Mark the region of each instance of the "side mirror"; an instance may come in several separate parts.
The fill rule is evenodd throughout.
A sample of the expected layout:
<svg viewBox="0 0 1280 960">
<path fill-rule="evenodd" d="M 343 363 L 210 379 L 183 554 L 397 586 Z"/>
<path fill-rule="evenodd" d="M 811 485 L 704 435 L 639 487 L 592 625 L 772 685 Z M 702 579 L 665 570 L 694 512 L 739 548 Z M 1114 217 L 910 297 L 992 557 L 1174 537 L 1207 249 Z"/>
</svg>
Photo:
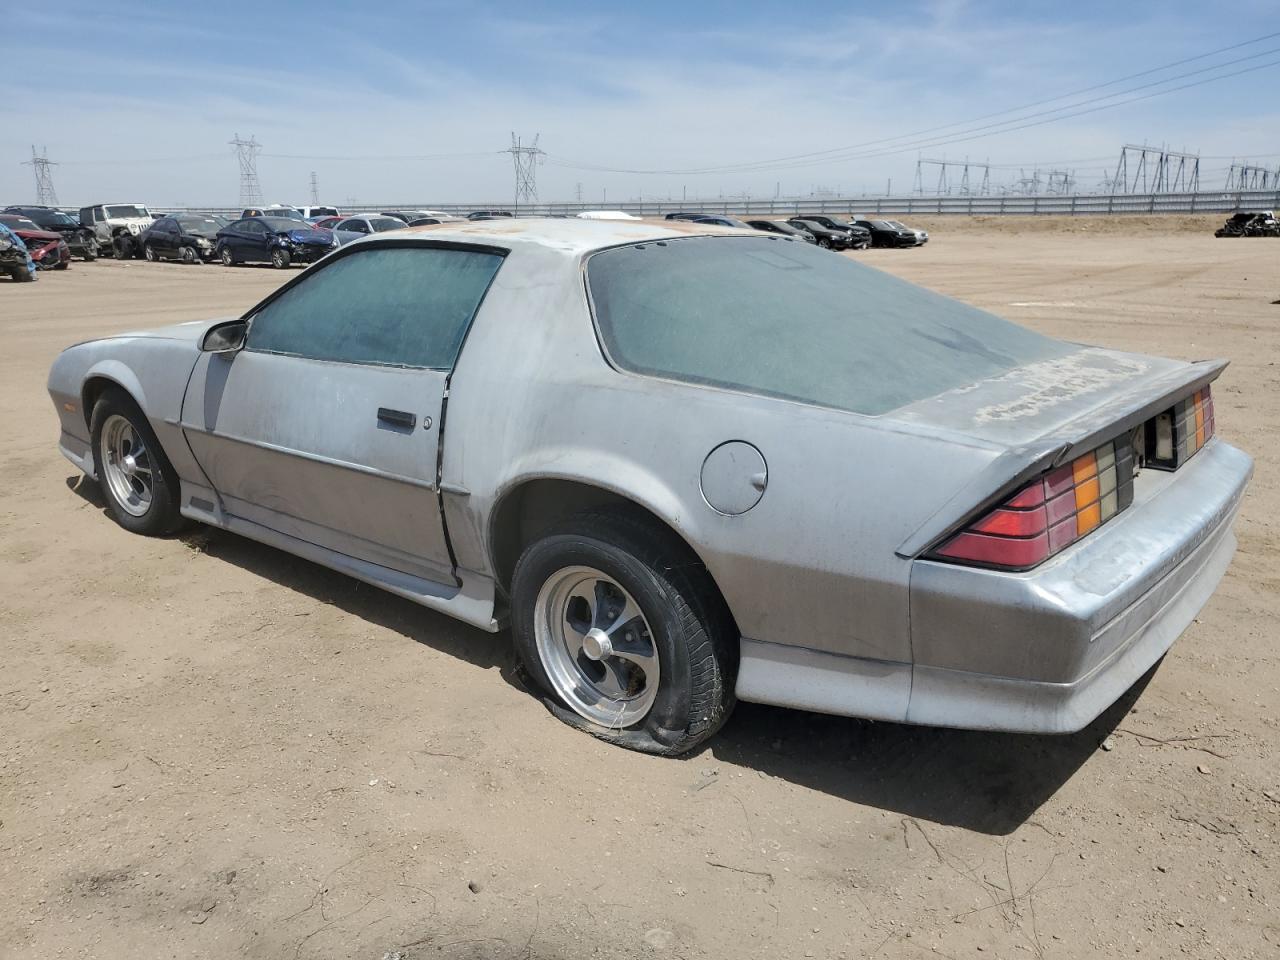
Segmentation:
<svg viewBox="0 0 1280 960">
<path fill-rule="evenodd" d="M 244 347 L 248 328 L 248 322 L 244 320 L 238 320 L 212 327 L 206 334 L 201 345 L 202 351 L 223 354 L 236 353 Z"/>
</svg>

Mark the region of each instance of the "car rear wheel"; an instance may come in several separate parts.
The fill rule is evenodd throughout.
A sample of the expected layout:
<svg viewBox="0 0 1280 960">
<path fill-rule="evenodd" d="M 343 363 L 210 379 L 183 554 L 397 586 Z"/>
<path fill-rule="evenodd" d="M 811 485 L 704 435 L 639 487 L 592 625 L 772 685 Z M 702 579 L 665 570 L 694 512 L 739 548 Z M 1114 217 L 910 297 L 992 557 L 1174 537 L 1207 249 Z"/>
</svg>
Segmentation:
<svg viewBox="0 0 1280 960">
<path fill-rule="evenodd" d="M 271 254 L 271 262 L 273 266 L 278 269 L 286 268 L 290 265 L 291 259 L 289 252 L 282 248 L 275 248 Z"/>
<path fill-rule="evenodd" d="M 551 697 L 553 710 L 562 720 L 618 745 L 650 753 L 676 755 L 694 748 L 717 731 L 732 710 L 737 641 L 728 610 L 707 573 L 683 543 L 639 518 L 621 514 L 586 514 L 562 525 L 529 546 L 518 561 L 512 585 L 513 634 L 518 655 L 535 684 Z"/>
<path fill-rule="evenodd" d="M 158 258 L 155 250 L 152 244 L 147 243 L 144 248 L 144 257 L 149 262 L 155 262 Z"/>
<path fill-rule="evenodd" d="M 112 517 L 125 529 L 144 535 L 161 535 L 171 532 L 182 523 L 178 507 L 179 484 L 178 479 L 145 417 L 129 395 L 119 388 L 107 388 L 94 406 L 91 418 L 91 442 L 100 487 Z"/>
</svg>

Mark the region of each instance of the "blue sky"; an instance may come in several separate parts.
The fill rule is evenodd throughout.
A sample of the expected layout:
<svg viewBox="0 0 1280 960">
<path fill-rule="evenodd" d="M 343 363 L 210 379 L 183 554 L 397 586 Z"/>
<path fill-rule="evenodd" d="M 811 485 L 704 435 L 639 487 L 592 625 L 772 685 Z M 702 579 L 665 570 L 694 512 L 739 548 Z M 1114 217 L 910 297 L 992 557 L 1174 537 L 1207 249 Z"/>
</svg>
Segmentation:
<svg viewBox="0 0 1280 960">
<path fill-rule="evenodd" d="M 973 128 L 1117 92 L 1246 56 L 1253 59 L 1186 77 L 1185 83 L 1280 60 L 1280 36 L 1122 84 L 985 121 L 968 121 L 1280 31 L 1276 0 L 1238 0 L 1229 6 L 1184 2 L 1002 3 L 950 0 L 923 3 L 579 2 L 341 2 L 65 3 L 8 5 L 0 47 L 10 88 L 0 108 L 0 203 L 33 200 L 30 145 L 47 146 L 62 204 L 139 200 L 153 205 L 233 205 L 238 199 L 237 165 L 228 141 L 238 132 L 264 144 L 258 168 L 267 201 L 306 203 L 312 170 L 328 203 L 509 202 L 512 192 L 510 133 L 537 134 L 548 156 L 537 172 L 541 199 L 615 200 L 640 197 L 803 194 L 826 188 L 850 193 L 910 189 L 917 155 L 991 160 L 994 180 L 1013 180 L 1036 165 L 1074 170 L 1082 188 L 1093 188 L 1126 142 L 1162 143 L 1208 155 L 1203 179 L 1216 187 L 1234 155 L 1280 165 L 1280 65 L 1169 94 L 1014 131 L 994 127 L 947 144 Z"/>
</svg>

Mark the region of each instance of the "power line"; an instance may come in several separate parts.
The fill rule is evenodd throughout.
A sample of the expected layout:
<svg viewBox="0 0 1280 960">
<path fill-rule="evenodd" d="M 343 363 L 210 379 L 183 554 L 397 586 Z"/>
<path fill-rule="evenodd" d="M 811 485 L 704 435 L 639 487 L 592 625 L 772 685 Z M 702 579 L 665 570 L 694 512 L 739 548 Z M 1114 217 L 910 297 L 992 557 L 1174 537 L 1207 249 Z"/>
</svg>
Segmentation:
<svg viewBox="0 0 1280 960">
<path fill-rule="evenodd" d="M 540 134 L 536 134 L 530 146 L 523 146 L 521 139 L 511 132 L 511 147 L 506 151 L 512 155 L 515 175 L 515 204 L 517 208 L 522 201 L 529 204 L 536 204 L 538 200 L 536 181 L 536 168 L 544 153 L 537 145 Z"/>
<path fill-rule="evenodd" d="M 43 148 L 42 154 L 38 155 L 35 146 L 31 145 L 32 159 L 22 164 L 32 166 L 35 179 L 36 187 L 37 204 L 43 206 L 57 206 L 58 202 L 51 175 L 51 166 L 58 165 L 47 158 L 47 147 Z"/>
<path fill-rule="evenodd" d="M 260 207 L 263 201 L 255 160 L 262 147 L 252 136 L 247 140 L 240 138 L 238 132 L 230 143 L 236 150 L 240 173 L 240 202 L 242 207 Z"/>
<path fill-rule="evenodd" d="M 977 139 L 972 134 L 989 131 L 982 136 L 1011 132 L 1040 124 L 1023 122 L 1108 100 L 1280 52 L 1280 48 L 1273 48 L 1093 98 L 960 131 L 954 136 L 930 138 L 926 141 L 898 145 L 871 153 L 851 153 L 934 132 L 974 123 L 980 120 L 1020 111 L 1119 83 L 1270 38 L 1279 34 L 1271 34 L 1225 48 L 1178 61 L 1061 96 L 982 116 L 909 133 L 841 147 L 771 159 L 684 169 L 647 169 L 615 168 L 549 155 L 548 162 L 565 167 L 613 173 L 683 175 L 734 172 L 758 172 L 774 169 L 785 169 L 897 153 Z M 1198 82 L 1170 88 L 1147 95 L 1053 117 L 1048 122 L 1077 116 L 1227 78 L 1276 64 L 1268 63 L 1256 67 L 1208 78 Z"/>
</svg>

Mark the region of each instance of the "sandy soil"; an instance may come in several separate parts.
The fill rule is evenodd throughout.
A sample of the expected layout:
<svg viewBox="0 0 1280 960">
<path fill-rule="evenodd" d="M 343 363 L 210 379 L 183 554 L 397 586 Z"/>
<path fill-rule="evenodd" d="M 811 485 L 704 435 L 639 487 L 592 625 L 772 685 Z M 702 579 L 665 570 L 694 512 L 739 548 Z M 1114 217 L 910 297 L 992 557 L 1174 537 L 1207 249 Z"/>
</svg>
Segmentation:
<svg viewBox="0 0 1280 960">
<path fill-rule="evenodd" d="M 908 728 L 743 705 L 709 749 L 679 762 L 616 750 L 561 725 L 513 680 L 508 636 L 489 636 L 286 555 L 221 532 L 153 541 L 124 534 L 56 452 L 56 421 L 43 387 L 49 363 L 62 346 L 97 334 L 242 310 L 283 279 L 270 269 L 99 262 L 20 286 L 0 280 L 0 414 L 5 424 L 0 481 L 0 957 L 414 958 L 809 957 L 1274 957 L 1280 954 L 1279 531 L 1280 461 L 1280 240 L 1223 240 L 1136 220 L 1080 234 L 1081 221 L 927 221 L 935 239 L 925 249 L 860 253 L 866 261 L 1062 337 L 1126 349 L 1233 360 L 1215 392 L 1220 432 L 1255 455 L 1258 470 L 1238 525 L 1241 549 L 1222 587 L 1152 678 L 1079 736 L 1039 738 Z"/>
</svg>

